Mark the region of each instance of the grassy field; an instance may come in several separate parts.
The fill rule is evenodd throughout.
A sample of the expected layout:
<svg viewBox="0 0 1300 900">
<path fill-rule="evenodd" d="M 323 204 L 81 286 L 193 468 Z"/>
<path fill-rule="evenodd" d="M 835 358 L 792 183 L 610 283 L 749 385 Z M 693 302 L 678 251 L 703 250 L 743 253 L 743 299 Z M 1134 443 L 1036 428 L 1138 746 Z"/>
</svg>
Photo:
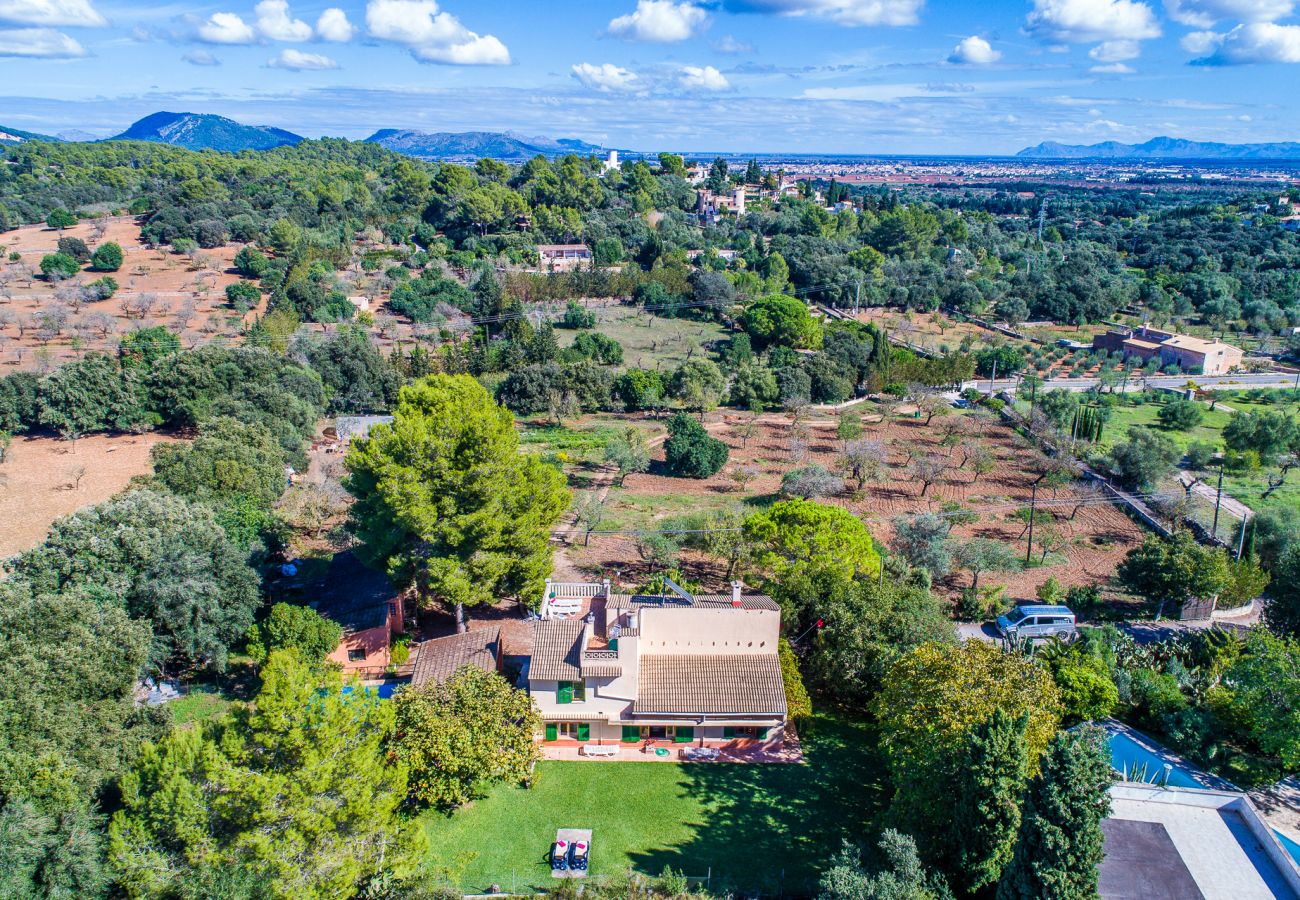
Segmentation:
<svg viewBox="0 0 1300 900">
<path fill-rule="evenodd" d="M 532 789 L 502 788 L 450 816 L 432 813 L 426 818 L 431 847 L 430 866 L 449 873 L 452 881 L 466 891 L 481 891 L 494 882 L 509 891 L 551 886 L 546 853 L 558 827 L 593 828 L 591 873 L 596 876 L 620 873 L 630 867 L 647 874 L 660 874 L 667 866 L 693 877 L 713 873 L 709 888 L 716 893 L 807 893 L 844 838 L 858 841 L 875 823 L 885 799 L 884 775 L 872 732 L 866 726 L 820 716 L 805 743 L 807 762 L 799 765 L 694 764 L 621 762 L 541 762 Z"/>
<path fill-rule="evenodd" d="M 1129 428 L 1135 426 L 1148 427 L 1169 438 L 1182 450 L 1195 442 L 1207 443 L 1219 450 L 1223 449 L 1222 432 L 1235 412 L 1287 412 L 1295 414 L 1289 391 L 1272 391 L 1273 403 L 1263 402 L 1257 392 L 1233 391 L 1225 393 L 1212 410 L 1204 402 L 1205 414 L 1200 424 L 1188 430 L 1169 429 L 1160 424 L 1158 414 L 1164 399 L 1171 399 L 1173 394 L 1161 394 L 1160 399 L 1137 404 L 1124 400 L 1111 410 L 1111 416 L 1106 425 L 1100 446 L 1105 449 L 1125 439 Z M 1223 483 L 1224 492 L 1257 511 L 1282 505 L 1300 503 L 1300 479 L 1277 490 L 1264 500 L 1262 496 L 1268 485 L 1267 478 L 1268 468 L 1252 473 L 1226 473 Z M 1201 474 L 1205 480 L 1213 485 L 1218 474 L 1215 468 L 1210 474 Z M 1162 484 L 1160 490 L 1178 490 L 1173 478 L 1166 484 Z M 1027 411 L 1028 404 L 1021 400 L 1016 407 L 1023 412 Z M 1194 502 L 1203 506 L 1210 502 L 1198 497 Z"/>
<path fill-rule="evenodd" d="M 728 335 L 729 331 L 715 322 L 681 318 L 666 318 L 650 315 L 638 309 L 626 307 L 610 307 L 595 310 L 597 317 L 596 330 L 619 342 L 624 347 L 624 365 L 628 367 L 672 369 L 684 362 L 692 352 L 699 356 L 701 348 Z M 557 333 L 562 348 L 571 344 L 580 332 L 560 329 Z"/>
</svg>

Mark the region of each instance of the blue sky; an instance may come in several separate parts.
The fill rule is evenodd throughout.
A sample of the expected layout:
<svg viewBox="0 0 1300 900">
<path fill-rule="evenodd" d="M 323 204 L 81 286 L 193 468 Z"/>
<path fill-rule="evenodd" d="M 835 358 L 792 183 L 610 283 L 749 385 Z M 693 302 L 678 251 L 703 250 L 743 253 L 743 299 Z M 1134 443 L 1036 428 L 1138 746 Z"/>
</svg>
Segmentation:
<svg viewBox="0 0 1300 900">
<path fill-rule="evenodd" d="M 1141 141 L 1160 134 L 1233 142 L 1300 139 L 1300 0 L 625 0 L 217 0 L 210 2 L 119 0 L 0 0 L 0 124 L 17 128 L 107 136 L 154 110 L 211 112 L 316 136 L 363 137 L 381 127 L 433 130 L 510 130 L 646 150 L 862 153 L 1007 153 L 1037 142 Z"/>
</svg>

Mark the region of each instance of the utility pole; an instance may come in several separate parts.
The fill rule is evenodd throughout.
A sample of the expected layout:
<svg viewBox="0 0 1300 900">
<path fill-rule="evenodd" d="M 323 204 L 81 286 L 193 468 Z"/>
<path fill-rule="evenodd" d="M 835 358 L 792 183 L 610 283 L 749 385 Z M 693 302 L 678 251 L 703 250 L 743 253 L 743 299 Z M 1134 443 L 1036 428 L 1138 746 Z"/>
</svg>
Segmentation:
<svg viewBox="0 0 1300 900">
<path fill-rule="evenodd" d="M 1222 485 L 1224 473 L 1224 462 L 1222 459 L 1216 494 L 1216 501 L 1213 520 L 1212 531 L 1213 538 L 1217 541 L 1217 525 L 1219 516 L 1222 494 Z"/>
<path fill-rule="evenodd" d="M 1239 541 L 1235 557 L 1237 561 L 1240 561 L 1244 547 L 1244 542 L 1247 526 L 1250 520 L 1249 515 L 1241 519 Z"/>
<path fill-rule="evenodd" d="M 1038 484 L 1041 478 L 1046 476 L 1040 476 L 1040 478 L 1034 481 L 1032 485 L 1028 538 L 1025 561 L 1026 566 L 1030 563 L 1033 543 L 1033 533 L 1036 516 L 1036 493 Z"/>
</svg>

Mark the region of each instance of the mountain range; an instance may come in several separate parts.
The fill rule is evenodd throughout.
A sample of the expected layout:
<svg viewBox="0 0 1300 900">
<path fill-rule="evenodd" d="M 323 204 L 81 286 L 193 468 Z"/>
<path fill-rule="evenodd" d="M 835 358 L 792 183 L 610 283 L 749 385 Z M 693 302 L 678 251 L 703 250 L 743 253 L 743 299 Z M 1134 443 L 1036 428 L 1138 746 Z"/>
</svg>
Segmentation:
<svg viewBox="0 0 1300 900">
<path fill-rule="evenodd" d="M 1070 145 L 1049 141 L 1020 151 L 1016 157 L 1029 159 L 1124 159 L 1241 160 L 1287 160 L 1300 159 L 1300 142 L 1230 144 L 1211 142 L 1200 142 L 1162 136 L 1140 144 L 1128 144 L 1110 141 L 1089 145 Z"/>
<path fill-rule="evenodd" d="M 206 114 L 158 112 L 141 119 L 109 140 L 141 140 L 173 145 L 192 150 L 208 149 L 235 153 L 245 149 L 264 150 L 280 146 L 297 144 L 305 139 L 301 136 L 274 127 L 245 125 L 221 116 Z"/>
<path fill-rule="evenodd" d="M 12 145 L 34 140 L 39 141 L 59 142 L 59 138 L 0 125 L 0 145 Z"/>
<path fill-rule="evenodd" d="M 382 129 L 364 140 L 406 155 L 426 159 L 493 158 L 505 160 L 527 159 L 539 155 L 551 157 L 571 153 L 582 155 L 603 152 L 603 148 L 577 139 L 554 139 L 521 135 L 511 132 L 425 132 L 410 130 Z"/>
</svg>

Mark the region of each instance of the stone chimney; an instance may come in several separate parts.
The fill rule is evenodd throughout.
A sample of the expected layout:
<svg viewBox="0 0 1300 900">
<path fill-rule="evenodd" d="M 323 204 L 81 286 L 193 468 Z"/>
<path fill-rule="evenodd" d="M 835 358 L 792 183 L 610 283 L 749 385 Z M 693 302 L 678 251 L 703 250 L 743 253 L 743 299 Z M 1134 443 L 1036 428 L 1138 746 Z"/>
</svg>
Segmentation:
<svg viewBox="0 0 1300 900">
<path fill-rule="evenodd" d="M 738 608 L 742 606 L 741 596 L 743 587 L 743 583 L 739 580 L 731 581 L 731 607 Z"/>
</svg>

